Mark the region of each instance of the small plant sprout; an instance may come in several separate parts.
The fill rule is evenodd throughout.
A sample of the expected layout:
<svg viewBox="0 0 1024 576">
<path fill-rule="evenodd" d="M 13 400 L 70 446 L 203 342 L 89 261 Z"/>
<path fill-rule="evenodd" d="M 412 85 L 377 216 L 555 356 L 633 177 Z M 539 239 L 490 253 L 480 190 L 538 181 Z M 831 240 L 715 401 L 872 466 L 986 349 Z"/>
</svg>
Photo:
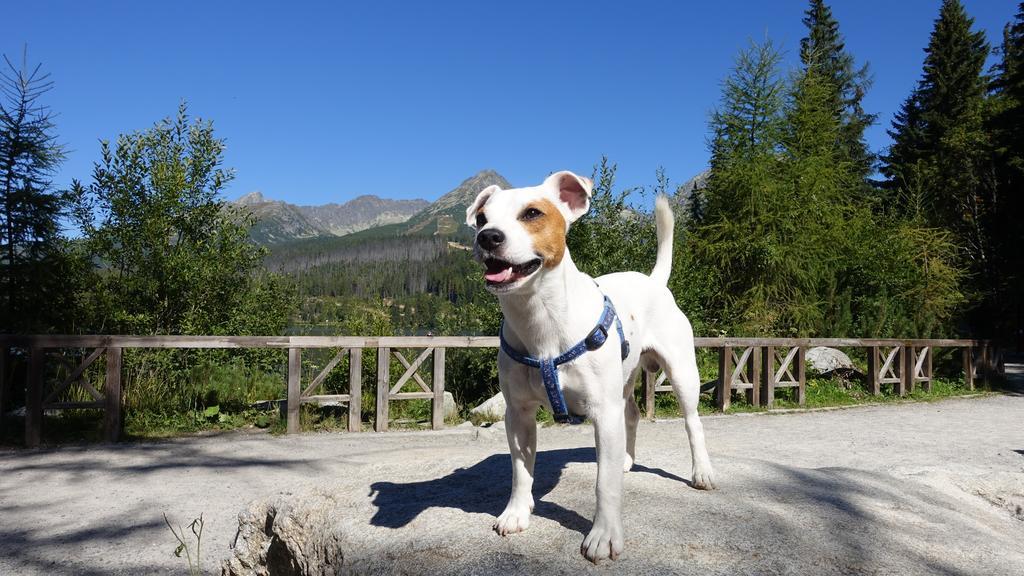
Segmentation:
<svg viewBox="0 0 1024 576">
<path fill-rule="evenodd" d="M 187 535 L 184 529 L 179 525 L 176 529 L 170 522 L 165 512 L 163 516 L 166 524 L 178 542 L 173 554 L 180 558 L 184 552 L 188 564 L 190 576 L 198 576 L 202 574 L 200 553 L 204 521 L 202 514 L 197 518 L 193 519 L 188 526 L 195 540 L 195 558 L 193 563 L 192 551 L 186 539 Z"/>
</svg>

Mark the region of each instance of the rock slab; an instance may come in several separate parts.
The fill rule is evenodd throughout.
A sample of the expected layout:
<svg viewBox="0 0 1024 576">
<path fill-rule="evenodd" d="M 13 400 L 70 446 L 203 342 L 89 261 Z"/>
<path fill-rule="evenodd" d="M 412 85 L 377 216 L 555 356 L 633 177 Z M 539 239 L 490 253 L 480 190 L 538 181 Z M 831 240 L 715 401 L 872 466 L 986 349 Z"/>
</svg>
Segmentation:
<svg viewBox="0 0 1024 576">
<path fill-rule="evenodd" d="M 472 409 L 471 413 L 482 417 L 486 419 L 496 421 L 504 419 L 506 408 L 506 403 L 503 394 L 500 392 Z"/>
<path fill-rule="evenodd" d="M 239 528 L 232 557 L 222 563 L 222 576 L 265 576 L 285 575 L 338 576 L 345 557 L 339 533 L 327 529 L 333 524 L 332 516 L 336 503 L 330 495 L 318 494 L 316 499 L 282 500 L 266 503 L 255 503 L 238 515 Z"/>
<path fill-rule="evenodd" d="M 364 492 L 350 482 L 279 497 L 266 504 L 254 503 L 240 517 L 234 555 L 222 564 L 222 576 L 373 574 L 723 574 L 982 574 L 1011 573 L 1009 567 L 1024 568 L 1024 525 L 1012 510 L 978 494 L 976 479 L 952 476 L 942 470 L 923 470 L 911 478 L 845 467 L 806 468 L 749 458 L 716 458 L 721 489 L 711 492 L 696 491 L 674 470 L 682 467 L 672 459 L 657 458 L 636 466 L 624 479 L 626 550 L 618 560 L 593 565 L 582 558 L 578 547 L 591 526 L 596 468 L 592 447 L 539 451 L 533 492 L 537 503 L 528 531 L 502 538 L 490 530 L 508 495 L 508 455 L 492 455 L 472 465 L 446 469 L 425 462 L 415 478 L 373 481 Z M 1011 473 L 986 481 L 1002 495 L 1020 493 L 1022 482 Z M 381 468 L 376 477 L 393 477 Z"/>
<path fill-rule="evenodd" d="M 814 347 L 807 350 L 805 358 L 812 369 L 819 374 L 824 374 L 839 370 L 857 370 L 850 357 L 840 350 L 827 347 Z"/>
</svg>

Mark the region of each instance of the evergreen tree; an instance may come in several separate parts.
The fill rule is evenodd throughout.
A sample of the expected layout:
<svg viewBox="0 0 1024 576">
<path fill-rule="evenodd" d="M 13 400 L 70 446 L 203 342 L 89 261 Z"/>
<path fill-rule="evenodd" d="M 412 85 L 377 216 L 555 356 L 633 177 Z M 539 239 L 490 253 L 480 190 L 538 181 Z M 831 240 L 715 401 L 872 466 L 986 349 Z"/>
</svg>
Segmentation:
<svg viewBox="0 0 1024 576">
<path fill-rule="evenodd" d="M 850 302 L 854 288 L 847 273 L 851 265 L 853 228 L 871 222 L 871 213 L 858 196 L 849 194 L 864 185 L 864 177 L 843 142 L 844 125 L 835 108 L 835 86 L 831 79 L 810 69 L 797 75 L 791 87 L 786 113 L 786 130 L 784 140 L 784 184 L 790 188 L 785 200 L 792 205 L 787 210 L 800 225 L 789 238 L 801 264 L 812 281 L 802 302 L 801 327 L 816 334 L 850 334 L 852 329 Z"/>
<path fill-rule="evenodd" d="M 902 210 L 921 214 L 926 224 L 947 229 L 955 234 L 975 272 L 983 271 L 988 254 L 985 221 L 990 210 L 991 188 L 987 135 L 983 125 L 986 87 L 983 67 L 989 49 L 983 33 L 972 31 L 973 21 L 958 0 L 944 0 L 927 48 L 922 78 L 897 115 L 890 133 L 894 140 L 883 169 L 893 188 L 901 192 L 899 205 Z"/>
<path fill-rule="evenodd" d="M 992 238 L 993 257 L 991 267 L 998 272 L 991 274 L 992 288 L 987 309 L 994 334 L 1013 338 L 1018 349 L 1024 346 L 1024 336 L 1019 332 L 1024 324 L 1024 255 L 1024 229 L 1018 221 L 1024 212 L 1024 3 L 1020 3 L 1014 22 L 1005 27 L 1000 60 L 995 66 L 990 103 L 990 119 L 988 128 L 993 141 L 996 187 L 996 194 L 993 199 Z"/>
<path fill-rule="evenodd" d="M 864 174 L 844 143 L 844 117 L 837 113 L 834 78 L 812 67 L 793 75 L 789 86 L 778 77 L 778 52 L 769 43 L 743 51 L 724 87 L 720 106 L 712 116 L 712 167 L 704 197 L 705 215 L 687 241 L 700 271 L 689 277 L 712 279 L 701 291 L 707 304 L 697 307 L 709 328 L 736 334 L 788 336 L 905 336 L 945 333 L 952 312 L 961 301 L 959 290 L 960 272 L 953 264 L 948 233 L 920 226 L 920 222 L 888 219 L 848 192 L 864 184 Z"/>
<path fill-rule="evenodd" d="M 0 221 L 0 332 L 45 332 L 63 329 L 62 322 L 73 299 L 63 276 L 73 267 L 73 262 L 65 257 L 58 222 L 66 204 L 65 195 L 52 189 L 51 177 L 64 158 L 64 149 L 57 141 L 52 112 L 40 100 L 54 86 L 48 74 L 42 73 L 39 65 L 29 68 L 26 56 L 17 68 L 5 57 L 6 70 L 0 71 L 0 194 L 2 198 Z"/>
<path fill-rule="evenodd" d="M 714 221 L 731 212 L 735 206 L 743 204 L 758 210 L 757 194 L 776 175 L 784 127 L 783 109 L 785 94 L 785 83 L 778 72 L 781 56 L 778 50 L 769 40 L 763 44 L 754 44 L 739 54 L 731 75 L 725 80 L 720 106 L 713 112 L 710 126 L 713 136 L 710 143 L 711 168 L 704 200 L 704 222 Z"/>
<path fill-rule="evenodd" d="M 711 119 L 711 171 L 704 197 L 705 211 L 702 223 L 690 238 L 694 249 L 719 288 L 708 296 L 712 299 L 705 308 L 710 326 L 722 330 L 731 329 L 750 334 L 792 333 L 805 323 L 807 295 L 817 283 L 799 258 L 795 237 L 801 224 L 795 211 L 797 206 L 785 182 L 783 157 L 785 84 L 779 73 L 780 52 L 769 41 L 740 52 L 731 74 L 724 82 L 721 102 Z"/>
<path fill-rule="evenodd" d="M 871 86 L 867 64 L 857 69 L 853 58 L 845 49 L 844 41 L 830 7 L 822 0 L 812 0 L 803 20 L 809 34 L 800 42 L 800 55 L 804 74 L 814 74 L 824 81 L 824 86 L 827 90 L 826 104 L 830 112 L 839 120 L 840 128 L 838 137 L 844 157 L 849 161 L 861 180 L 866 180 L 873 171 L 874 157 L 864 139 L 864 130 L 875 122 L 876 115 L 866 113 L 861 105 L 866 90 Z"/>
</svg>

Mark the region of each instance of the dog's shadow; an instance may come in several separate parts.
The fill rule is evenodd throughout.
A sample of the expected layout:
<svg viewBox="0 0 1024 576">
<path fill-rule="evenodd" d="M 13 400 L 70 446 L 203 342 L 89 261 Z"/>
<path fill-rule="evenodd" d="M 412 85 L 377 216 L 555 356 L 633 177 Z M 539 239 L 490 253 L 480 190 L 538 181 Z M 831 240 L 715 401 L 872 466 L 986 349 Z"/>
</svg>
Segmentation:
<svg viewBox="0 0 1024 576">
<path fill-rule="evenodd" d="M 488 514 L 497 517 L 503 510 L 511 491 L 511 460 L 508 454 L 495 454 L 470 467 L 458 469 L 444 477 L 420 482 L 400 483 L 381 481 L 372 484 L 370 495 L 377 510 L 371 520 L 371 525 L 392 528 L 399 528 L 407 525 L 426 509 L 437 507 L 456 508 L 467 512 Z M 586 535 L 592 522 L 575 511 L 544 499 L 557 483 L 565 466 L 572 462 L 595 462 L 595 450 L 591 448 L 574 448 L 539 452 L 535 463 L 533 493 L 536 504 L 534 514 L 557 522 L 567 528 Z M 660 469 L 634 465 L 631 473 L 649 473 L 690 485 L 690 481 Z"/>
</svg>

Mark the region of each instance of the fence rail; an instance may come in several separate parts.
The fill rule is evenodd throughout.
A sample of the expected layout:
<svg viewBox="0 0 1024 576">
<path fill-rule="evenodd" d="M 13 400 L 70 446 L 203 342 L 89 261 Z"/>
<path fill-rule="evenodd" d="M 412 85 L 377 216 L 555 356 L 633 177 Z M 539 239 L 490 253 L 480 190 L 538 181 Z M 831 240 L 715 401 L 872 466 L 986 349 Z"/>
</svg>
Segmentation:
<svg viewBox="0 0 1024 576">
<path fill-rule="evenodd" d="M 0 335 L 0 420 L 10 409 L 14 379 L 9 376 L 12 350 L 17 349 L 27 352 L 25 435 L 26 446 L 39 446 L 46 409 L 90 408 L 103 410 L 105 438 L 111 442 L 120 439 L 122 422 L 121 358 L 123 349 L 288 349 L 287 406 L 287 433 L 298 433 L 301 403 L 348 402 L 348 430 L 361 431 L 362 352 L 368 348 L 377 350 L 376 410 L 375 431 L 387 431 L 390 402 L 411 399 L 431 399 L 433 428 L 443 428 L 443 401 L 445 385 L 445 351 L 449 348 L 498 348 L 498 337 L 425 336 L 419 337 L 307 336 L 186 336 L 50 335 L 28 336 Z M 965 384 L 973 390 L 975 377 L 985 378 L 998 362 L 989 341 L 966 339 L 729 338 L 695 338 L 695 347 L 718 351 L 719 376 L 706 387 L 715 391 L 717 407 L 728 409 L 733 391 L 743 391 L 751 404 L 772 407 L 777 388 L 795 388 L 797 402 L 802 405 L 805 398 L 805 353 L 808 348 L 820 346 L 866 348 L 868 360 L 868 391 L 880 395 L 882 385 L 892 385 L 896 394 L 905 395 L 918 384 L 931 390 L 933 352 L 940 348 L 961 348 Z M 44 375 L 47 350 L 90 349 L 79 364 L 68 366 L 69 375 L 44 397 Z M 338 349 L 330 361 L 305 386 L 302 380 L 302 349 Z M 330 373 L 348 356 L 349 362 L 348 394 L 317 394 Z M 652 418 L 656 393 L 672 390 L 665 382 L 665 374 L 644 373 L 642 387 L 646 412 Z M 106 361 L 104 385 L 101 393 L 84 377 L 86 370 L 102 356 Z M 90 398 L 83 402 L 58 402 L 61 393 L 77 384 Z M 418 372 L 429 357 L 433 361 L 429 385 Z M 405 368 L 396 381 L 392 382 L 390 367 L 393 358 Z M 401 391 L 411 381 L 419 388 L 413 392 Z M 416 356 L 406 354 L 418 348 Z"/>
</svg>

